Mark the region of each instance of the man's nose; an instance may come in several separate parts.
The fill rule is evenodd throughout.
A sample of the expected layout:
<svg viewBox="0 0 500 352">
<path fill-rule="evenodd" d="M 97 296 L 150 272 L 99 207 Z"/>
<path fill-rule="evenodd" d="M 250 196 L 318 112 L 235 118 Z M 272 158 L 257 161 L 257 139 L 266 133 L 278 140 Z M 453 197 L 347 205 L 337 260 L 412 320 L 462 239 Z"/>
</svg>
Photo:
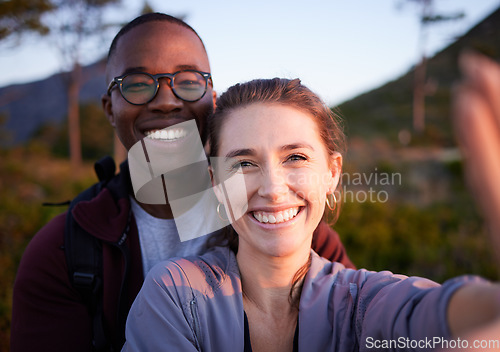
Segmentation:
<svg viewBox="0 0 500 352">
<path fill-rule="evenodd" d="M 170 78 L 159 78 L 159 87 L 156 95 L 152 101 L 148 103 L 148 108 L 158 111 L 165 112 L 169 112 L 173 110 L 182 108 L 184 103 L 184 102 L 175 95 L 170 84 Z"/>
</svg>

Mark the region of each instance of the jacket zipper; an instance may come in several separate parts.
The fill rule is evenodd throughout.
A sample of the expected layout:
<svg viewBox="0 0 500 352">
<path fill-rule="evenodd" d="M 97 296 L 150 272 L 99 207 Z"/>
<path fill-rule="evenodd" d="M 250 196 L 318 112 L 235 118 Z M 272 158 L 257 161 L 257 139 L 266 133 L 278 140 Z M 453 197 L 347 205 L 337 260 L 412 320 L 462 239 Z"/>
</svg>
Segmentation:
<svg viewBox="0 0 500 352">
<path fill-rule="evenodd" d="M 193 318 L 195 334 L 197 344 L 199 350 L 201 347 L 201 340 L 200 342 L 201 334 L 200 325 L 198 315 L 198 311 L 196 301 L 194 297 L 193 298 L 190 303 L 191 315 L 192 313 Z"/>
</svg>

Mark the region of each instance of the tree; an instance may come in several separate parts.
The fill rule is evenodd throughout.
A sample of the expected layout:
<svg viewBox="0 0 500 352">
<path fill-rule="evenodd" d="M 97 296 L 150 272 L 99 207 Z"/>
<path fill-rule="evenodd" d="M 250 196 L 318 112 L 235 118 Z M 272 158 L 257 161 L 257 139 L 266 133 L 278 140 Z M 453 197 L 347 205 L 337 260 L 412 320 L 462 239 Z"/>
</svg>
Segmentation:
<svg viewBox="0 0 500 352">
<path fill-rule="evenodd" d="M 421 54 L 419 62 L 415 67 L 414 78 L 413 111 L 413 127 L 415 132 L 419 134 L 424 132 L 425 126 L 425 107 L 426 85 L 426 77 L 427 55 L 426 51 L 427 35 L 427 30 L 431 24 L 439 23 L 445 21 L 461 19 L 466 15 L 462 12 L 451 14 L 436 14 L 433 6 L 434 4 L 434 0 L 407 0 L 405 1 L 416 3 L 420 8 L 420 12 L 419 16 L 420 22 L 419 50 Z"/>
<path fill-rule="evenodd" d="M 79 94 L 82 83 L 82 76 L 81 63 L 84 58 L 84 54 L 89 45 L 94 46 L 93 42 L 100 34 L 105 26 L 103 22 L 103 8 L 110 4 L 116 3 L 120 0 L 52 0 L 56 5 L 57 10 L 51 13 L 48 20 L 51 24 L 51 30 L 57 43 L 57 46 L 60 51 L 64 66 L 68 72 L 66 83 L 68 94 L 68 127 L 70 158 L 72 166 L 75 171 L 79 169 L 82 163 L 79 108 Z"/>
<path fill-rule="evenodd" d="M 122 0 L 5 0 L 0 3 L 0 40 L 28 32 L 34 32 L 44 35 L 49 35 L 54 41 L 61 54 L 63 71 L 68 71 L 66 83 L 68 94 L 68 124 L 70 159 L 74 171 L 78 170 L 82 163 L 79 115 L 79 94 L 82 81 L 81 65 L 87 53 L 95 54 L 96 42 L 108 26 L 103 20 L 103 11 L 108 5 L 117 4 Z"/>
<path fill-rule="evenodd" d="M 35 32 L 43 35 L 48 33 L 49 29 L 41 20 L 42 15 L 55 9 L 54 6 L 49 0 L 5 0 L 0 2 L 0 40 L 3 40 L 12 36 L 15 35 L 26 32 Z"/>
</svg>

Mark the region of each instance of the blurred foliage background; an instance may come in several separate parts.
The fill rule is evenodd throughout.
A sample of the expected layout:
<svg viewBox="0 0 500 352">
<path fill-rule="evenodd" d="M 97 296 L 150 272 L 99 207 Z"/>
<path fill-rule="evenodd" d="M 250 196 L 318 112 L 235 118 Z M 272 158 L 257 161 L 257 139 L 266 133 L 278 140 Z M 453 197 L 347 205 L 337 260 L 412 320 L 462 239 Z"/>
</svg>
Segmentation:
<svg viewBox="0 0 500 352">
<path fill-rule="evenodd" d="M 339 220 L 334 227 L 340 235 L 349 255 L 357 267 L 424 276 L 440 282 L 454 276 L 469 273 L 477 274 L 493 280 L 499 280 L 500 276 L 482 219 L 463 179 L 463 162 L 453 135 L 450 113 L 450 98 L 453 84 L 459 77 L 457 58 L 463 48 L 474 48 L 500 61 L 500 10 L 495 13 L 428 61 L 428 88 L 426 102 L 426 123 L 424 131 L 418 135 L 412 132 L 412 70 L 402 77 L 340 105 L 340 112 L 344 119 L 350 146 L 344 162 L 344 202 Z M 45 123 L 24 146 L 0 149 L 0 266 L 0 343 L 0 351 L 8 351 L 13 283 L 18 265 L 25 247 L 35 233 L 55 215 L 65 211 L 66 206 L 42 206 L 43 202 L 58 202 L 69 200 L 96 181 L 92 166 L 94 161 L 113 152 L 113 132 L 97 102 L 80 105 L 80 120 L 83 166 L 76 178 L 68 160 L 68 125 L 59 123 Z M 0 139 L 9 138 L 7 130 L 1 128 L 9 116 L 0 116 Z M 360 197 L 371 191 L 380 201 L 370 201 Z M 353 182 L 357 174 L 362 182 Z M 382 182 L 388 177 L 392 182 Z"/>
<path fill-rule="evenodd" d="M 64 126 L 47 126 L 40 130 L 36 137 L 25 146 L 0 151 L 0 265 L 2 269 L 0 273 L 0 340 L 0 351 L 9 351 L 11 309 L 12 303 L 12 289 L 16 271 L 24 249 L 34 234 L 53 217 L 66 210 L 66 206 L 43 206 L 43 202 L 60 202 L 69 200 L 96 181 L 91 160 L 96 160 L 102 156 L 112 152 L 113 131 L 103 114 L 98 106 L 82 107 L 82 133 L 83 137 L 82 154 L 88 158 L 81 168 L 79 174 L 75 176 L 67 157 L 67 136 Z"/>
</svg>

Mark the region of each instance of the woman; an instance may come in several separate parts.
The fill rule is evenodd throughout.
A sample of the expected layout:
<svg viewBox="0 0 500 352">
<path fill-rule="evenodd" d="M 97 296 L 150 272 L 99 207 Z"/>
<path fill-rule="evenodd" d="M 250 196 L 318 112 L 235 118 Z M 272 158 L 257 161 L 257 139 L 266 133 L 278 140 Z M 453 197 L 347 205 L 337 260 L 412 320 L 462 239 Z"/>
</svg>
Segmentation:
<svg viewBox="0 0 500 352">
<path fill-rule="evenodd" d="M 339 211 L 335 193 L 340 181 L 344 136 L 337 120 L 319 98 L 297 80 L 274 79 L 253 81 L 233 86 L 218 99 L 216 111 L 209 122 L 212 163 L 212 175 L 217 197 L 234 223 L 228 230 L 225 244 L 200 257 L 173 260 L 159 265 L 152 270 L 131 310 L 127 324 L 125 351 L 333 351 L 369 350 L 380 346 L 384 350 L 443 346 L 429 344 L 452 339 L 476 327 L 499 320 L 500 314 L 500 288 L 473 277 L 463 277 L 448 281 L 441 286 L 426 279 L 365 271 L 345 269 L 341 264 L 328 262 L 311 251 L 311 235 L 327 209 Z M 222 186 L 229 177 L 242 172 L 245 182 L 245 190 Z"/>
</svg>

